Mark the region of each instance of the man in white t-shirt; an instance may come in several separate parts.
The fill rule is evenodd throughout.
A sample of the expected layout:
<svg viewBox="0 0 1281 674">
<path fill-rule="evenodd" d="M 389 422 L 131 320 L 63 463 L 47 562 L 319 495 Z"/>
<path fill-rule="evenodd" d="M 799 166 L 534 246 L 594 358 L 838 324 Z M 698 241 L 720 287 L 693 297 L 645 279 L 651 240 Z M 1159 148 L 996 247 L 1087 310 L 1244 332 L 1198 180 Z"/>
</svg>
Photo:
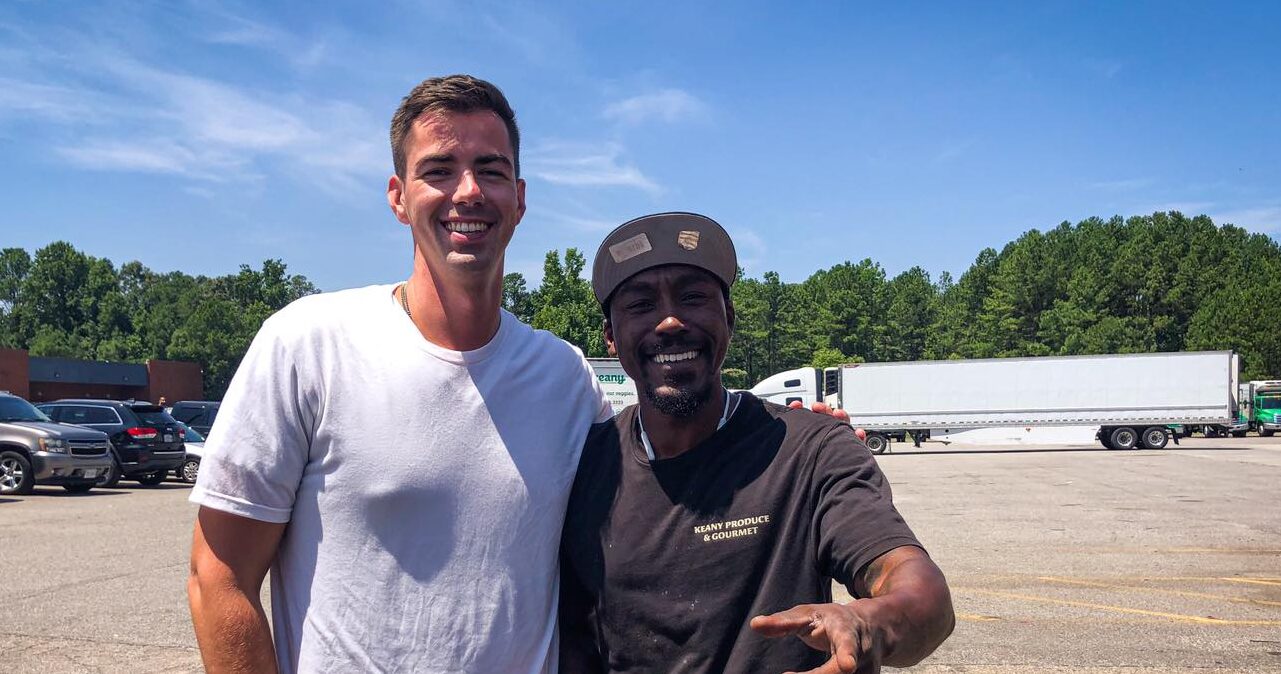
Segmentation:
<svg viewBox="0 0 1281 674">
<path fill-rule="evenodd" d="M 391 122 L 394 173 L 387 186 L 388 203 L 414 240 L 413 272 L 407 282 L 305 297 L 265 321 L 227 391 L 191 500 L 200 504 L 193 545 L 188 597 L 204 663 L 210 671 L 377 671 L 547 673 L 555 672 L 556 559 L 566 500 L 587 430 L 612 413 L 580 351 L 548 333 L 531 329 L 501 309 L 504 250 L 525 210 L 525 182 L 519 178 L 519 136 L 512 110 L 497 87 L 469 76 L 427 79 L 408 94 Z M 267 570 L 272 574 L 272 626 L 258 597 Z"/>
</svg>

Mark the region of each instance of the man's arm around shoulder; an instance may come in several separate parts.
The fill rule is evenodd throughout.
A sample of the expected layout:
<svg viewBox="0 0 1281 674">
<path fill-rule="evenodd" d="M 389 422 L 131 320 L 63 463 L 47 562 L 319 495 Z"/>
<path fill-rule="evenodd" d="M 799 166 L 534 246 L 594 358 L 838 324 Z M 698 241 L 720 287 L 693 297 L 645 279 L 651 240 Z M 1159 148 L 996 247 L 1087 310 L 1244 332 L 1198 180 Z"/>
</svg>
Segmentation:
<svg viewBox="0 0 1281 674">
<path fill-rule="evenodd" d="M 847 604 L 806 604 L 767 616 L 757 616 L 750 621 L 752 629 L 767 637 L 796 636 L 813 648 L 833 653 L 833 658 L 819 672 L 876 672 L 881 665 L 905 667 L 918 663 L 936 649 L 953 631 L 955 620 L 950 594 L 942 572 L 922 549 L 914 546 L 901 546 L 877 557 L 856 580 L 855 594 L 862 597 Z"/>
<path fill-rule="evenodd" d="M 194 625 L 204 665 L 208 672 L 277 672 L 277 664 L 270 627 L 260 599 L 262 583 L 275 557 L 285 525 L 260 521 L 201 506 L 196 523 L 191 555 L 188 595 Z"/>
</svg>

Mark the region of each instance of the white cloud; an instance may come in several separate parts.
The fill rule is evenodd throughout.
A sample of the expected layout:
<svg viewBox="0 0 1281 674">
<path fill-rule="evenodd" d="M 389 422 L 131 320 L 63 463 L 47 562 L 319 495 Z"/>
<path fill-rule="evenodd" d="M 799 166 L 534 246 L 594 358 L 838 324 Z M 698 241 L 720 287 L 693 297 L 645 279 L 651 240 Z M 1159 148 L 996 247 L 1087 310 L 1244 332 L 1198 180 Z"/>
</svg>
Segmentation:
<svg viewBox="0 0 1281 674">
<path fill-rule="evenodd" d="M 1263 233 L 1281 233 L 1281 206 L 1268 206 L 1264 207 L 1240 209 L 1213 212 L 1209 214 L 1215 225 L 1232 224 L 1247 230 Z"/>
<path fill-rule="evenodd" d="M 576 187 L 624 187 L 638 189 L 651 193 L 661 193 L 661 187 L 642 173 L 639 169 L 621 159 L 624 151 L 621 145 L 614 143 L 591 144 L 587 143 L 550 143 L 530 151 L 523 163 L 530 175 L 552 183 Z"/>
<path fill-rule="evenodd" d="M 676 89 L 667 89 L 636 96 L 607 105 L 603 113 L 605 118 L 631 124 L 641 123 L 653 119 L 670 123 L 703 116 L 707 111 L 707 106 L 696 97 L 682 90 Z"/>
</svg>

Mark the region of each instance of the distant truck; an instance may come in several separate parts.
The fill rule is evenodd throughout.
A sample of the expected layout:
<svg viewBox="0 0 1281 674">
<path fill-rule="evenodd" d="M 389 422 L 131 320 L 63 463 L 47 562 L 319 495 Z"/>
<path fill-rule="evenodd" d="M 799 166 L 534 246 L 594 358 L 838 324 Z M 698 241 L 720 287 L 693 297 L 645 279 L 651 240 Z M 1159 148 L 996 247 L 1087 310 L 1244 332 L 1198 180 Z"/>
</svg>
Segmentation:
<svg viewBox="0 0 1281 674">
<path fill-rule="evenodd" d="M 592 366 L 601 387 L 616 413 L 638 401 L 638 395 L 635 383 L 632 378 L 624 371 L 617 358 L 587 358 L 588 362 Z"/>
<path fill-rule="evenodd" d="M 1249 428 L 1256 431 L 1260 436 L 1269 437 L 1281 430 L 1281 380 L 1255 380 L 1241 384 L 1240 398 L 1243 411 L 1242 417 L 1249 424 Z"/>
<path fill-rule="evenodd" d="M 1097 440 L 1111 449 L 1164 448 L 1171 436 L 1169 425 L 1232 424 L 1237 415 L 1239 359 L 1231 351 L 1221 351 L 849 364 L 827 369 L 801 368 L 772 375 L 750 389 L 757 397 L 782 404 L 823 402 L 846 411 L 854 426 L 866 429 L 869 448 L 877 454 L 888 450 L 891 440 L 905 441 L 909 433 L 917 444 L 934 433 L 1005 426 L 1099 426 Z"/>
</svg>

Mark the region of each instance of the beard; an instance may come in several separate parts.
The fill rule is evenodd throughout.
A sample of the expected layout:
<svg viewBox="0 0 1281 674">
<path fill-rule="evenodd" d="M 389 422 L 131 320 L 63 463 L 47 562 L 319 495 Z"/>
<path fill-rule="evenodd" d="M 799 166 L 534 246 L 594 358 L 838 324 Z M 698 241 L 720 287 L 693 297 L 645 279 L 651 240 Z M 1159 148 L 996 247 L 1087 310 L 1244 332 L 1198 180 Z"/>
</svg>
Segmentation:
<svg viewBox="0 0 1281 674">
<path fill-rule="evenodd" d="M 661 413 L 667 416 L 679 418 L 690 418 L 710 400 L 714 387 L 709 381 L 706 386 L 699 388 L 669 386 L 674 392 L 660 394 L 653 386 L 645 386 L 644 394 L 649 402 Z"/>
</svg>

